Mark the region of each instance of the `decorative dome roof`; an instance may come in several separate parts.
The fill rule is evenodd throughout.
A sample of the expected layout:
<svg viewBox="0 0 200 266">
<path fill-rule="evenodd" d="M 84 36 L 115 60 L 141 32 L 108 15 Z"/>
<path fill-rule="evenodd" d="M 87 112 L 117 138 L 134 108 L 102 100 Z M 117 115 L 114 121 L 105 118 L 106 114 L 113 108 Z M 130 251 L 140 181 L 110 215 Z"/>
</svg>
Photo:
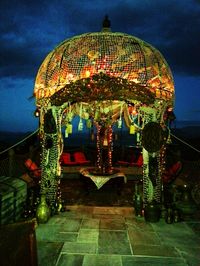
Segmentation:
<svg viewBox="0 0 200 266">
<path fill-rule="evenodd" d="M 50 97 L 62 89 L 69 84 L 73 83 L 80 80 L 90 78 L 101 73 L 111 77 L 123 79 L 145 87 L 154 94 L 154 97 L 168 101 L 173 102 L 174 94 L 174 89 L 173 78 L 169 66 L 159 51 L 149 44 L 140 39 L 130 35 L 122 33 L 114 33 L 110 31 L 102 31 L 102 32 L 82 34 L 66 40 L 59 45 L 51 52 L 47 56 L 43 62 L 37 74 L 35 84 L 34 92 L 37 102 L 46 97 Z"/>
</svg>

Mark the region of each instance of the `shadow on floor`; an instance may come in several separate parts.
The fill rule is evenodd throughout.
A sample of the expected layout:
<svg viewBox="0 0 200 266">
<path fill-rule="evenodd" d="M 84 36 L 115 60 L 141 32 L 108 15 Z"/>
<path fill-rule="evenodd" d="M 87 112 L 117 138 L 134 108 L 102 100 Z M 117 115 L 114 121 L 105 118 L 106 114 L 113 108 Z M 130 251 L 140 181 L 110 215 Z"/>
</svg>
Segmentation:
<svg viewBox="0 0 200 266">
<path fill-rule="evenodd" d="M 117 206 L 121 207 L 126 206 L 130 207 L 133 206 L 133 197 L 134 193 L 135 181 L 131 180 L 126 183 L 118 182 L 115 181 L 106 183 L 104 186 L 99 189 L 96 188 L 94 183 L 89 179 L 89 184 L 85 180 L 80 178 L 81 179 L 62 179 L 61 184 L 61 188 L 62 198 L 66 206 L 67 205 L 74 205 L 74 204 L 90 206 Z"/>
</svg>

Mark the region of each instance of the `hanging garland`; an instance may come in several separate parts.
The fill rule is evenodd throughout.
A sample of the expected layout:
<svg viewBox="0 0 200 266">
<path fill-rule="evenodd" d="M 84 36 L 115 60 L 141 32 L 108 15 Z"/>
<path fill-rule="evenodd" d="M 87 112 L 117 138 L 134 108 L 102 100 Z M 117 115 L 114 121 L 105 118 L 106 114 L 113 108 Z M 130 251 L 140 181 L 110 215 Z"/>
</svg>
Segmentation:
<svg viewBox="0 0 200 266">
<path fill-rule="evenodd" d="M 61 106 L 65 101 L 80 102 L 102 101 L 105 100 L 120 100 L 122 101 L 128 99 L 134 99 L 147 104 L 150 104 L 154 102 L 155 96 L 147 87 L 143 86 L 131 81 L 122 78 L 116 77 L 112 77 L 101 72 L 88 78 L 81 79 L 74 82 L 68 84 L 62 89 L 57 92 L 50 97 L 51 104 L 57 106 Z"/>
</svg>

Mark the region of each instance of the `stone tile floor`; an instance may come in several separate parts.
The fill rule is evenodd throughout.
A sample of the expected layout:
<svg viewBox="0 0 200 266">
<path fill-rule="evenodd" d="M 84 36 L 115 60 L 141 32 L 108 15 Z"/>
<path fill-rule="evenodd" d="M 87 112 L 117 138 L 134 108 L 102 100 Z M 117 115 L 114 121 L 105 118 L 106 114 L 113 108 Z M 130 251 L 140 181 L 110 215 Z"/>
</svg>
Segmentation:
<svg viewBox="0 0 200 266">
<path fill-rule="evenodd" d="M 67 211 L 51 217 L 47 224 L 39 224 L 36 230 L 38 257 L 39 266 L 108 266 L 157 265 L 172 265 L 183 266 L 187 265 L 196 266 L 200 266 L 200 221 L 191 221 L 168 224 L 162 219 L 157 223 L 149 223 L 145 222 L 143 217 L 139 218 L 135 217 L 133 208 L 125 207 L 104 207 L 68 206 Z"/>
</svg>

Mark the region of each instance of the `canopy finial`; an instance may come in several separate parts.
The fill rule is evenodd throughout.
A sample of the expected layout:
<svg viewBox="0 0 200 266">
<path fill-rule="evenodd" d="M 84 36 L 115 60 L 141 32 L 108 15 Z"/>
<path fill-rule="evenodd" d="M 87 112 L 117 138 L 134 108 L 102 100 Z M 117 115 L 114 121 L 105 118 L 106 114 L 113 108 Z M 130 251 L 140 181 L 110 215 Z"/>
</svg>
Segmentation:
<svg viewBox="0 0 200 266">
<path fill-rule="evenodd" d="M 111 28 L 111 23 L 108 17 L 108 15 L 105 15 L 102 25 L 102 31 L 105 31 L 103 32 L 107 31 L 111 31 L 110 26 Z"/>
</svg>

